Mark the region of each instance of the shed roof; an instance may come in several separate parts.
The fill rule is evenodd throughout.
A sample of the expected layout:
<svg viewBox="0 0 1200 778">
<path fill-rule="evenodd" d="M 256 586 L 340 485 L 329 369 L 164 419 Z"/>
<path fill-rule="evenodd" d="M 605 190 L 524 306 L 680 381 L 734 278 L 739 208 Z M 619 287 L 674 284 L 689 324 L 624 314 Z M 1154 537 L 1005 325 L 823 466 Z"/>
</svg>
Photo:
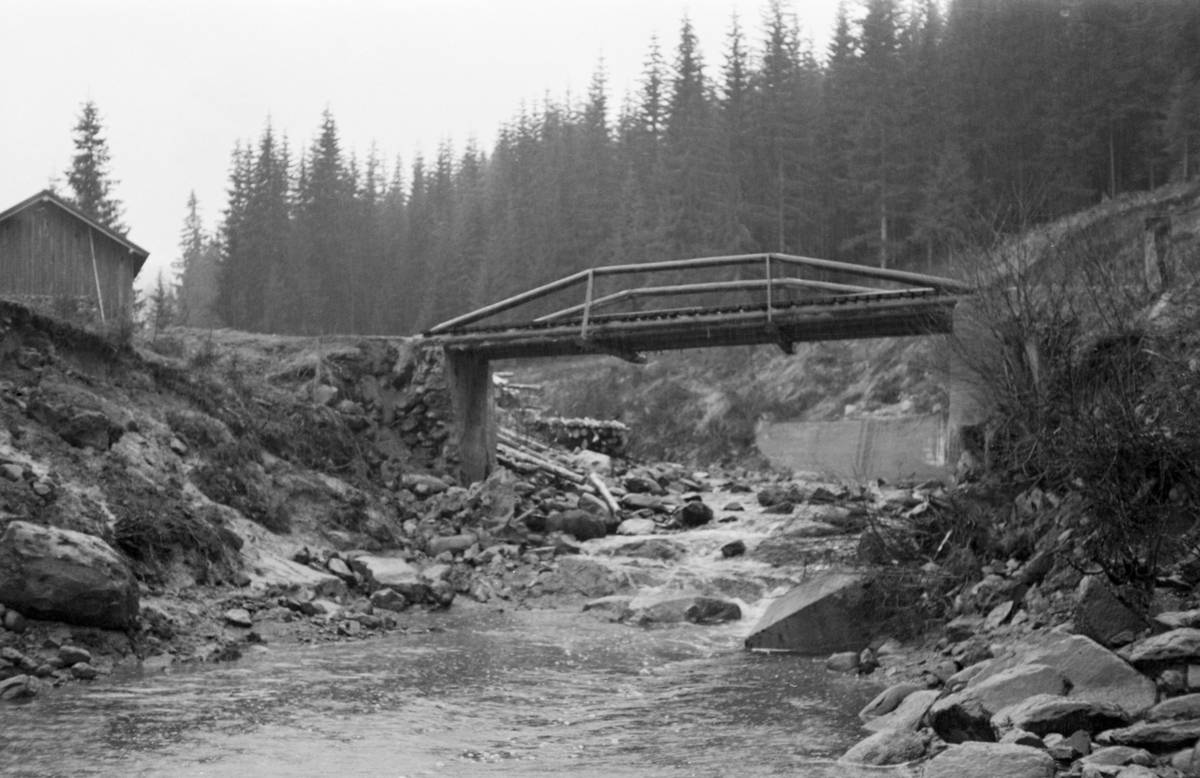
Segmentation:
<svg viewBox="0 0 1200 778">
<path fill-rule="evenodd" d="M 52 204 L 91 227 L 110 239 L 126 247 L 137 259 L 136 273 L 148 257 L 149 252 L 130 241 L 119 233 L 103 225 L 82 213 L 79 209 L 49 190 L 43 191 L 9 208 L 0 213 L 0 223 L 20 212 L 39 204 Z"/>
</svg>

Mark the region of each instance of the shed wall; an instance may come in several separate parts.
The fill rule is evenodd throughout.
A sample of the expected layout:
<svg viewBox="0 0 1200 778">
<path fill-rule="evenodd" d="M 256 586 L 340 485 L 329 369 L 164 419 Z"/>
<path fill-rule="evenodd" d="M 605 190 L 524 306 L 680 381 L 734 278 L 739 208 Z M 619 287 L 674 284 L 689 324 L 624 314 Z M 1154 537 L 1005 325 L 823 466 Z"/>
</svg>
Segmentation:
<svg viewBox="0 0 1200 778">
<path fill-rule="evenodd" d="M 0 223 L 0 294 L 96 299 L 97 275 L 106 317 L 115 316 L 131 299 L 136 259 L 127 248 L 56 207 L 39 205 L 15 214 Z M 92 243 L 95 249 L 95 271 L 92 262 Z"/>
</svg>

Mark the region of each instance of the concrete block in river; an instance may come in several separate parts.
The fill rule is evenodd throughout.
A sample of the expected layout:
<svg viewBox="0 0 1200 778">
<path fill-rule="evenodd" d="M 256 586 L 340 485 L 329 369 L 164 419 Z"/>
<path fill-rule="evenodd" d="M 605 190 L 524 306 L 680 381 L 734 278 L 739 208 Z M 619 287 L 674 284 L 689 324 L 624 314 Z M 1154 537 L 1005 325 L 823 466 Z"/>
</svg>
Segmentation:
<svg viewBox="0 0 1200 778">
<path fill-rule="evenodd" d="M 869 644 L 871 623 L 875 609 L 871 600 L 870 581 L 867 576 L 855 573 L 825 572 L 801 584 L 771 604 L 745 642 L 747 649 L 784 650 L 813 655 L 847 651 L 859 651 Z"/>
</svg>

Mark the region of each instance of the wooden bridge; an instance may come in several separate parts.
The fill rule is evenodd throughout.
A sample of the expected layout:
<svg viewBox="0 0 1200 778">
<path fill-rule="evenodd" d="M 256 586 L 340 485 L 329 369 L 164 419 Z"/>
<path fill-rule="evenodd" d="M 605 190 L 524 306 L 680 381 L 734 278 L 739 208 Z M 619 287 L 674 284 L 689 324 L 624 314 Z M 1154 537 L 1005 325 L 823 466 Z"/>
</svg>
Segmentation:
<svg viewBox="0 0 1200 778">
<path fill-rule="evenodd" d="M 457 419 L 456 429 L 462 475 L 469 481 L 481 480 L 494 468 L 496 445 L 491 395 L 491 361 L 499 359 L 607 354 L 634 362 L 645 362 L 643 352 L 734 345 L 773 344 L 792 354 L 795 342 L 945 334 L 952 332 L 955 305 L 971 288 L 959 280 L 775 253 L 766 253 L 592 268 L 433 326 L 425 335 L 443 346 Z M 685 274 L 683 282 L 654 285 L 631 285 L 631 278 Z M 565 307 L 548 306 L 552 298 L 574 293 Z M 687 304 L 648 306 L 645 300 L 673 299 Z M 846 277 L 859 283 L 826 280 L 831 276 Z"/>
</svg>

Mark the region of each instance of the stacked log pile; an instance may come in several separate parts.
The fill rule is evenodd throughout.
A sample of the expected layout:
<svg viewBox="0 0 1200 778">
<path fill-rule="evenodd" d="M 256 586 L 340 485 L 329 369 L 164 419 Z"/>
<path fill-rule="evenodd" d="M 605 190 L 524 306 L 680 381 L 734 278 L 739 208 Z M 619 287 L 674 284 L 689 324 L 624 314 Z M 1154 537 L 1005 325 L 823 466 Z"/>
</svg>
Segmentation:
<svg viewBox="0 0 1200 778">
<path fill-rule="evenodd" d="M 629 429 L 627 425 L 615 420 L 608 421 L 585 418 L 571 418 L 550 417 L 530 420 L 529 425 L 532 430 L 554 443 L 569 449 L 581 449 L 618 457 L 623 453 L 628 442 Z"/>
</svg>

